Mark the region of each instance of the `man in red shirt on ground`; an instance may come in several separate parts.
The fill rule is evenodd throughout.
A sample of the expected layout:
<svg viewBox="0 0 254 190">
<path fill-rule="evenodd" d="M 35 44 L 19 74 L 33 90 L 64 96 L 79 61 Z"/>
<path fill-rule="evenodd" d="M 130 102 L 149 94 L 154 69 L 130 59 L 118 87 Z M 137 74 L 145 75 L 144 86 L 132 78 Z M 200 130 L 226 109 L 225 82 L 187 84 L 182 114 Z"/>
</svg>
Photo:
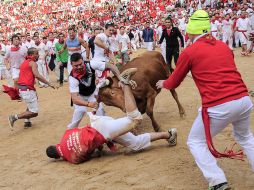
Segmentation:
<svg viewBox="0 0 254 190">
<path fill-rule="evenodd" d="M 250 114 L 253 106 L 248 94 L 247 89 L 242 79 L 240 74 L 237 70 L 234 60 L 234 56 L 232 52 L 225 43 L 217 40 L 209 34 L 211 26 L 207 12 L 198 9 L 191 17 L 187 26 L 187 32 L 193 44 L 185 49 L 179 57 L 176 68 L 172 75 L 166 80 L 157 82 L 157 88 L 176 89 L 186 76 L 189 71 L 191 71 L 193 78 L 200 93 L 202 101 L 202 106 L 199 110 L 198 116 L 194 122 L 188 138 L 187 143 L 193 156 L 198 166 L 209 183 L 209 190 L 226 190 L 230 189 L 227 182 L 224 172 L 218 166 L 215 158 L 225 157 L 236 158 L 241 158 L 242 152 L 235 153 L 231 150 L 224 153 L 217 152 L 212 143 L 212 138 L 223 130 L 227 125 L 232 123 L 233 127 L 233 132 L 235 139 L 243 148 L 245 152 L 253 170 L 254 170 L 254 139 L 250 129 Z"/>
<path fill-rule="evenodd" d="M 22 99 L 27 105 L 27 109 L 25 112 L 18 114 L 9 116 L 8 119 L 11 129 L 13 129 L 15 121 L 19 119 L 26 119 L 24 127 L 27 128 L 27 127 L 31 127 L 31 123 L 29 119 L 38 116 L 38 103 L 36 90 L 34 86 L 35 80 L 35 78 L 53 88 L 55 88 L 55 86 L 48 82 L 44 77 L 40 75 L 38 71 L 38 67 L 36 61 L 38 61 L 39 55 L 38 50 L 35 48 L 29 48 L 27 54 L 27 56 L 25 60 L 20 66 L 20 72 L 18 81 L 18 85 L 19 95 Z"/>
<path fill-rule="evenodd" d="M 83 128 L 76 128 L 67 130 L 64 134 L 60 143 L 55 146 L 49 146 L 46 151 L 48 157 L 57 159 L 61 158 L 69 162 L 77 164 L 87 161 L 91 156 L 95 149 L 112 140 L 117 143 L 136 151 L 146 148 L 150 146 L 151 142 L 161 139 L 167 139 L 170 146 L 176 146 L 177 136 L 176 129 L 170 129 L 166 132 L 161 132 L 147 133 L 136 136 L 130 132 L 142 119 L 142 114 L 138 111 L 134 97 L 131 90 L 129 86 L 130 77 L 135 73 L 137 69 L 133 68 L 124 71 L 120 76 L 122 89 L 123 89 L 125 100 L 125 105 L 127 116 L 119 119 L 114 119 L 110 117 L 104 116 L 98 116 L 88 113 L 90 117 L 91 124 Z"/>
</svg>

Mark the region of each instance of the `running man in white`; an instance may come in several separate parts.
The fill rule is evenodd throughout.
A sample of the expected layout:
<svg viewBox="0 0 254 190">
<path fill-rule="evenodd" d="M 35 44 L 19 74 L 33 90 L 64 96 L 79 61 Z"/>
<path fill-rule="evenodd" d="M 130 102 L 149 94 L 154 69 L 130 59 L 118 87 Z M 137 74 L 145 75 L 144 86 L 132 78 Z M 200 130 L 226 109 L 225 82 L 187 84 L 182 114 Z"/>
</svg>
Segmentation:
<svg viewBox="0 0 254 190">
<path fill-rule="evenodd" d="M 25 60 L 27 49 L 21 46 L 20 45 L 20 39 L 17 35 L 13 35 L 11 39 L 12 44 L 11 47 L 6 49 L 5 60 L 6 68 L 11 72 L 12 78 L 14 82 L 14 87 L 17 88 L 17 83 L 19 76 L 19 74 L 20 70 L 19 70 L 21 63 Z"/>
<path fill-rule="evenodd" d="M 244 56 L 249 55 L 249 53 L 247 51 L 247 43 L 248 41 L 247 32 L 250 27 L 250 22 L 245 11 L 243 11 L 241 12 L 241 16 L 237 21 L 236 26 L 236 30 L 238 31 L 241 44 L 242 48 L 242 50 L 241 54 Z"/>
<path fill-rule="evenodd" d="M 215 19 L 215 16 L 212 16 L 211 21 L 211 32 L 212 36 L 218 40 L 219 38 L 219 29 L 220 31 L 219 24 L 220 26 L 219 22 Z"/>
<path fill-rule="evenodd" d="M 131 42 L 129 37 L 125 32 L 125 27 L 123 26 L 120 27 L 120 32 L 117 36 L 117 40 L 119 45 L 119 54 L 121 57 L 123 65 L 124 64 L 128 63 L 130 60 L 129 54 L 131 53 Z"/>
<path fill-rule="evenodd" d="M 1 44 L 2 38 L 0 41 L 0 79 L 1 81 L 4 77 L 6 79 L 9 87 L 13 86 L 13 82 L 11 78 L 11 76 L 7 69 L 5 64 L 4 63 L 4 58 L 6 51 L 6 47 L 2 42 Z"/>
<path fill-rule="evenodd" d="M 228 13 L 225 17 L 225 18 L 222 22 L 222 28 L 223 42 L 227 44 L 231 50 L 233 49 L 232 44 L 233 46 L 233 22 L 230 18 L 229 14 Z"/>
<path fill-rule="evenodd" d="M 46 57 L 49 53 L 48 52 L 47 46 L 43 43 L 40 40 L 38 36 L 34 36 L 33 38 L 34 40 L 34 44 L 31 46 L 37 49 L 39 53 L 39 58 L 37 62 L 36 62 L 38 66 L 38 70 L 40 74 L 41 75 L 48 81 L 49 81 L 48 70 L 47 72 L 46 63 Z M 39 86 L 42 87 L 47 87 L 47 84 L 43 83 L 44 82 L 39 81 Z"/>
</svg>

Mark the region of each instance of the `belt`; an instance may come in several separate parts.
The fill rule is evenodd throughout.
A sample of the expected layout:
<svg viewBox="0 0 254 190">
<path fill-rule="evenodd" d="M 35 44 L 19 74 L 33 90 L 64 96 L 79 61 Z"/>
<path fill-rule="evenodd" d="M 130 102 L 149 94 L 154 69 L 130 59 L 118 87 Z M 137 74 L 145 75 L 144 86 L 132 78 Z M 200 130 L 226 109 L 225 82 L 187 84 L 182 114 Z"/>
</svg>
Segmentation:
<svg viewBox="0 0 254 190">
<path fill-rule="evenodd" d="M 27 87 L 29 86 L 23 85 L 18 85 L 19 92 L 20 91 L 28 91 L 31 90 Z"/>
</svg>

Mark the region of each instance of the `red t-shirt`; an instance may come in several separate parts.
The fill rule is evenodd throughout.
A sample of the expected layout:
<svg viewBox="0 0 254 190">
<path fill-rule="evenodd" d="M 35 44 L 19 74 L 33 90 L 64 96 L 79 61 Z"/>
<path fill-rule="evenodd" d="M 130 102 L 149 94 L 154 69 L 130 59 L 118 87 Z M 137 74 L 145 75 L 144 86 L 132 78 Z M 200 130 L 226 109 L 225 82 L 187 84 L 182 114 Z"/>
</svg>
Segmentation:
<svg viewBox="0 0 254 190">
<path fill-rule="evenodd" d="M 20 72 L 18 82 L 19 85 L 23 85 L 28 87 L 31 90 L 35 90 L 34 83 L 35 85 L 35 77 L 33 73 L 32 69 L 30 65 L 31 60 L 28 59 L 24 61 L 20 66 Z"/>
<path fill-rule="evenodd" d="M 163 86 L 168 89 L 174 89 L 178 87 L 185 77 L 189 71 L 191 71 L 193 78 L 201 96 L 202 102 L 203 107 L 210 107 L 214 106 L 243 97 L 248 95 L 246 86 L 243 81 L 240 74 L 237 70 L 234 60 L 233 54 L 226 44 L 221 41 L 217 40 L 209 35 L 199 38 L 195 43 L 194 43 L 183 51 L 178 60 L 176 68 L 170 77 L 165 81 L 164 80 Z"/>
<path fill-rule="evenodd" d="M 59 154 L 63 159 L 75 164 L 81 163 L 84 162 L 89 159 L 94 150 L 106 142 L 106 139 L 97 131 L 93 128 L 89 126 L 87 126 L 83 128 L 78 128 L 66 130 L 61 140 L 60 144 L 57 144 L 56 147 Z"/>
</svg>

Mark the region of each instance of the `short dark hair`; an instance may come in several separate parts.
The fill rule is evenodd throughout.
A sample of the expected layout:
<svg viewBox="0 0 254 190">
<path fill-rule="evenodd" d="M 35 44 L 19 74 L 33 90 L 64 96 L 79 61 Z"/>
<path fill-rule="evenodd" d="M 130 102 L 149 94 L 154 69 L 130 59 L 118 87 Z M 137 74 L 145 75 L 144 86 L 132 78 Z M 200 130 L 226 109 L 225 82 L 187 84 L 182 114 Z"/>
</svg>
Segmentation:
<svg viewBox="0 0 254 190">
<path fill-rule="evenodd" d="M 42 39 L 44 39 L 42 40 L 46 39 L 48 38 L 44 36 Z"/>
<path fill-rule="evenodd" d="M 64 37 L 64 34 L 60 32 L 59 34 L 58 32 L 58 36 L 59 36 L 63 35 Z"/>
<path fill-rule="evenodd" d="M 105 29 L 108 29 L 110 27 L 114 27 L 114 24 L 112 23 L 108 23 L 105 25 Z"/>
<path fill-rule="evenodd" d="M 120 29 L 124 28 L 125 30 L 125 26 L 120 26 Z"/>
<path fill-rule="evenodd" d="M 60 156 L 57 151 L 56 146 L 50 146 L 46 149 L 46 153 L 49 158 L 53 158 L 58 159 L 60 158 Z"/>
<path fill-rule="evenodd" d="M 172 26 L 174 24 L 173 21 L 171 17 L 168 17 L 164 20 L 167 21 L 167 20 L 171 22 Z"/>
<path fill-rule="evenodd" d="M 38 51 L 36 48 L 32 47 L 28 49 L 27 54 L 28 56 L 33 55 L 34 55 L 35 52 Z"/>
<path fill-rule="evenodd" d="M 14 38 L 18 38 L 20 40 L 19 36 L 17 34 L 13 34 L 15 35 L 12 35 L 11 40 L 12 43 L 14 39 Z"/>
<path fill-rule="evenodd" d="M 71 62 L 75 62 L 81 59 L 83 60 L 82 55 L 79 53 L 73 53 L 70 58 L 70 59 Z"/>
<path fill-rule="evenodd" d="M 72 25 L 68 28 L 68 32 L 74 30 L 72 31 L 76 32 L 76 28 L 75 25 Z"/>
</svg>

